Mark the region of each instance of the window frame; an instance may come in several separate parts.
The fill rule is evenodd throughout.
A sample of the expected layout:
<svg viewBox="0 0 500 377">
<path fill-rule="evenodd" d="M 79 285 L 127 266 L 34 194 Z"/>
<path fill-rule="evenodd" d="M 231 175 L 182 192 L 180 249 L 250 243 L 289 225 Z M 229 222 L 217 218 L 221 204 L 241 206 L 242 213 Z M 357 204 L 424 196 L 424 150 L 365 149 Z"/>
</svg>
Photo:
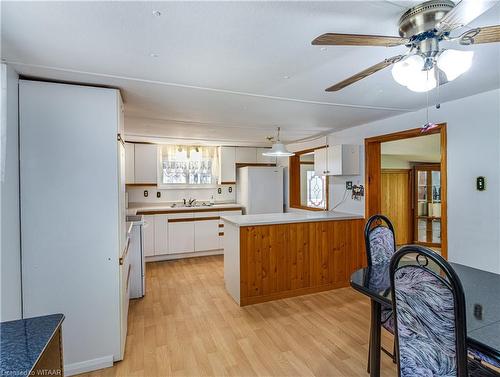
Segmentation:
<svg viewBox="0 0 500 377">
<path fill-rule="evenodd" d="M 219 178 L 217 175 L 213 177 L 215 182 L 211 184 L 200 184 L 180 183 L 176 184 L 174 183 L 163 183 L 163 155 L 161 145 L 158 149 L 157 168 L 157 188 L 167 190 L 174 190 L 179 189 L 183 190 L 187 189 L 191 190 L 208 189 L 213 189 L 218 187 Z M 215 154 L 217 160 L 219 157 L 219 152 L 216 146 L 205 145 L 199 147 L 211 148 L 215 148 Z M 191 145 L 187 144 L 183 146 L 190 147 L 194 147 L 197 145 Z"/>
<path fill-rule="evenodd" d="M 324 145 L 318 147 L 300 151 L 296 152 L 294 156 L 289 156 L 289 208 L 299 209 L 311 211 L 325 211 L 329 209 L 329 176 L 326 176 L 326 189 L 325 193 L 326 197 L 326 207 L 324 208 L 310 207 L 306 205 L 302 205 L 301 201 L 300 180 L 300 156 L 306 154 L 310 153 L 316 150 L 325 148 L 328 146 Z"/>
</svg>

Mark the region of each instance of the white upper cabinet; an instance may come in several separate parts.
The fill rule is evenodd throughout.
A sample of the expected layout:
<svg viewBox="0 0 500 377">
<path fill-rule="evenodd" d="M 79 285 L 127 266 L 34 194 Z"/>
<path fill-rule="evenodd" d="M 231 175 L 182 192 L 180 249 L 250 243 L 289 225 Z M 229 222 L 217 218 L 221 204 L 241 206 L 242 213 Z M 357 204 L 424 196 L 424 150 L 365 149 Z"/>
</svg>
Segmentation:
<svg viewBox="0 0 500 377">
<path fill-rule="evenodd" d="M 257 148 L 257 163 L 263 163 L 272 164 L 276 164 L 277 162 L 277 158 L 272 156 L 263 156 L 262 153 L 270 150 L 272 148 Z"/>
<path fill-rule="evenodd" d="M 359 145 L 352 145 L 342 144 L 340 145 L 332 145 L 326 148 L 319 149 L 314 151 L 314 159 L 315 173 L 319 175 L 347 176 L 352 175 L 359 175 Z"/>
<path fill-rule="evenodd" d="M 257 148 L 253 147 L 236 147 L 236 160 L 235 158 L 236 163 L 257 163 Z"/>
<path fill-rule="evenodd" d="M 219 152 L 219 184 L 228 183 L 234 183 L 236 180 L 236 174 L 235 165 L 236 161 L 235 157 L 236 149 L 235 147 L 231 147 L 221 146 Z"/>
<path fill-rule="evenodd" d="M 135 144 L 135 152 L 134 150 L 135 158 L 134 167 L 135 179 L 134 183 L 139 184 L 157 184 L 158 158 L 158 146 L 153 144 Z"/>
<path fill-rule="evenodd" d="M 128 184 L 134 184 L 135 182 L 135 166 L 134 168 L 135 160 L 135 148 L 133 143 L 125 143 L 125 174 L 126 172 L 125 183 Z"/>
</svg>

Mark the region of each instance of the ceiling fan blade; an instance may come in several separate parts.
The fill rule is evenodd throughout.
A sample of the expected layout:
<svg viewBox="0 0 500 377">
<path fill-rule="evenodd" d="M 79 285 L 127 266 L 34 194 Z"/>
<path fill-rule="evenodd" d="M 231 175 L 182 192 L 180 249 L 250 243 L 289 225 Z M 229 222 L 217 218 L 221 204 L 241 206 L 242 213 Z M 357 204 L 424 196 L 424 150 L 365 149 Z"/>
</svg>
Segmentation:
<svg viewBox="0 0 500 377">
<path fill-rule="evenodd" d="M 383 36 L 372 35 L 350 34 L 330 33 L 326 33 L 316 38 L 312 41 L 312 45 L 333 45 L 356 46 L 380 46 L 391 47 L 406 44 L 409 40 L 401 37 Z"/>
<path fill-rule="evenodd" d="M 488 43 L 500 42 L 500 25 L 492 25 L 494 26 L 481 27 L 474 29 L 468 31 L 461 35 L 459 39 L 459 43 L 463 45 L 477 44 Z"/>
<path fill-rule="evenodd" d="M 356 82 L 385 68 L 393 64 L 398 62 L 403 59 L 405 55 L 398 55 L 393 57 L 389 58 L 362 71 L 334 85 L 326 89 L 326 92 L 337 91 Z"/>
<path fill-rule="evenodd" d="M 437 26 L 438 31 L 448 32 L 466 25 L 468 24 L 499 2 L 491 0 L 463 0 L 459 3 L 441 19 Z"/>
</svg>

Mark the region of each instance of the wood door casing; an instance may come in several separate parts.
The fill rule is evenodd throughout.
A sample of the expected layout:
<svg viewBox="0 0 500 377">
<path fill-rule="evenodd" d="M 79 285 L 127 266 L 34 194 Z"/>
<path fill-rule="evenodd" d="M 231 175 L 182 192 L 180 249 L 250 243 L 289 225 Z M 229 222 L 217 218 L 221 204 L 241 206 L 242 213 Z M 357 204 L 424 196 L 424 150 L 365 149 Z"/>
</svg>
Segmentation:
<svg viewBox="0 0 500 377">
<path fill-rule="evenodd" d="M 412 227 L 412 197 L 411 193 L 412 189 L 412 169 L 382 169 L 381 174 L 381 213 L 389 218 L 393 224 L 396 236 L 396 245 L 402 245 L 412 243 L 413 236 Z"/>
</svg>

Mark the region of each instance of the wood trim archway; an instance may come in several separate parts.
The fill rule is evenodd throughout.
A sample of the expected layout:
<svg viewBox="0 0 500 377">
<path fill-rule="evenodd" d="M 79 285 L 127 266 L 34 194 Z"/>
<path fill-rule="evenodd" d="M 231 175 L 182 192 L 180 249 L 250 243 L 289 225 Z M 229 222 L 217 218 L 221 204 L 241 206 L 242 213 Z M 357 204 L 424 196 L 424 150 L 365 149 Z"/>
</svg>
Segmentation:
<svg viewBox="0 0 500 377">
<path fill-rule="evenodd" d="M 434 128 L 422 133 L 421 128 L 417 128 L 403 131 L 369 138 L 365 139 L 365 178 L 366 186 L 365 209 L 366 218 L 381 212 L 381 143 L 386 142 L 434 134 L 440 134 L 441 160 L 441 240 L 441 253 L 447 260 L 448 252 L 447 222 L 447 148 L 446 123 L 441 123 Z"/>
</svg>

